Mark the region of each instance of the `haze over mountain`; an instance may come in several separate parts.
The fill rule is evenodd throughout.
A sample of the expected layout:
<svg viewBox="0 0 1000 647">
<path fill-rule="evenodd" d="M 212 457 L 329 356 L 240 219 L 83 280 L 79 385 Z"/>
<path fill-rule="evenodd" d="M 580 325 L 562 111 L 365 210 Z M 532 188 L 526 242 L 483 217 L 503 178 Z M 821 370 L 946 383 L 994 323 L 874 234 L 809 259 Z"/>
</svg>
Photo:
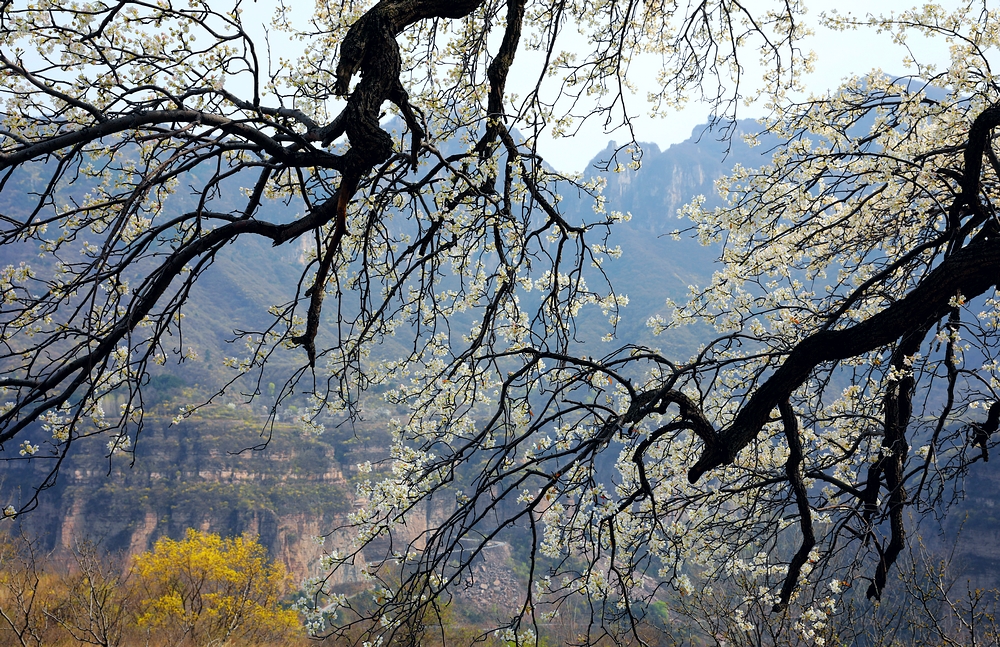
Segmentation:
<svg viewBox="0 0 1000 647">
<path fill-rule="evenodd" d="M 198 358 L 167 366 L 150 384 L 146 426 L 137 444 L 134 463 L 118 458 L 109 461 L 103 442 L 82 442 L 70 456 L 55 486 L 41 494 L 41 506 L 22 520 L 27 528 L 41 537 L 42 547 L 59 553 L 83 538 L 99 539 L 107 549 L 135 553 L 148 549 L 160 535 L 180 536 L 188 526 L 232 536 L 251 531 L 298 576 L 308 575 L 322 549 L 311 538 L 341 524 L 352 507 L 358 463 L 379 458 L 384 449 L 387 421 L 406 412 L 383 404 L 373 393 L 362 423 L 327 430 L 321 437 L 304 435 L 293 423 L 280 419 L 265 450 L 240 451 L 263 443 L 260 431 L 273 397 L 264 378 L 261 395 L 250 405 L 236 391 L 177 426 L 168 425 L 181 402 L 197 400 L 221 384 L 220 357 L 239 353 L 225 343 L 238 330 L 259 329 L 268 322 L 267 308 L 294 297 L 305 264 L 301 248 L 275 249 L 261 241 L 251 239 L 226 248 L 200 280 L 186 309 L 184 344 L 196 350 Z M 631 221 L 615 226 L 609 242 L 622 248 L 623 256 L 604 267 L 615 290 L 631 298 L 613 344 L 639 342 L 658 346 L 669 356 L 683 360 L 711 333 L 707 328 L 690 327 L 653 338 L 645 320 L 663 309 L 666 298 L 682 299 L 691 284 L 704 284 L 711 275 L 718 250 L 704 247 L 688 236 L 674 241 L 667 233 L 688 226 L 677 218 L 677 210 L 697 195 L 706 195 L 708 206 L 719 203 L 713 183 L 735 164 L 754 167 L 766 160 L 768 145 L 750 149 L 739 136 L 756 130 L 753 122 L 740 123 L 731 141 L 720 141 L 699 127 L 688 140 L 664 150 L 644 144 L 641 169 L 606 173 L 607 208 L 632 213 Z M 966 528 L 965 555 L 996 573 L 1000 567 L 996 527 L 988 513 L 970 518 Z M 0 478 L 0 501 L 17 501 L 31 494 L 18 489 L 47 467 L 43 459 L 5 463 Z M 975 507 L 991 511 L 996 484 L 979 476 Z M 10 247 L 0 250 L 0 264 L 38 259 L 36 250 Z M 581 216 L 592 204 L 568 194 L 562 206 L 572 215 Z M 590 164 L 594 174 L 610 161 L 617 147 L 613 142 Z M 285 351 L 285 357 L 276 357 L 273 374 L 301 358 L 298 351 Z M 427 505 L 424 524 L 437 523 L 448 511 Z M 0 209 L 16 209 L 16 197 L 8 193 L 0 198 Z M 268 206 L 280 218 L 280 203 Z"/>
<path fill-rule="evenodd" d="M 351 489 L 349 468 L 366 449 L 363 440 L 343 445 L 349 438 L 378 430 L 395 411 L 369 410 L 363 430 L 296 440 L 295 427 L 279 424 L 278 439 L 262 452 L 230 454 L 259 443 L 259 425 L 272 401 L 266 392 L 252 405 L 246 405 L 237 392 L 220 401 L 202 417 L 167 427 L 178 403 L 216 389 L 224 378 L 220 358 L 239 353 L 241 344 L 227 345 L 236 330 L 258 330 L 268 322 L 268 307 L 292 299 L 305 264 L 301 248 L 274 249 L 263 241 L 247 239 L 225 249 L 197 283 L 185 312 L 183 345 L 196 351 L 197 358 L 168 366 L 153 380 L 147 426 L 137 445 L 134 464 L 106 459 L 103 444 L 93 443 L 72 454 L 55 487 L 42 494 L 43 505 L 25 521 L 45 535 L 47 548 L 68 547 L 82 533 L 97 533 L 110 549 L 144 550 L 163 533 L 176 534 L 191 525 L 233 535 L 248 530 L 259 533 L 269 548 L 301 572 L 305 565 L 293 553 L 313 555 L 306 542 L 338 513 L 324 497 L 335 497 L 340 503 Z M 737 137 L 722 143 L 698 129 L 690 140 L 661 151 L 654 145 L 645 146 L 641 169 L 607 174 L 607 208 L 632 212 L 632 220 L 615 228 L 610 242 L 621 246 L 625 254 L 605 267 L 615 289 L 631 297 L 618 333 L 618 342 L 651 341 L 645 319 L 662 309 L 666 297 L 681 298 L 689 285 L 710 277 L 713 252 L 688 239 L 677 241 L 661 235 L 684 225 L 677 221 L 677 209 L 697 194 L 714 195 L 714 180 L 735 163 L 754 164 L 761 158 Z M 32 482 L 27 473 L 46 467 L 42 460 L 6 464 L 2 495 L 4 500 L 18 500 L 17 485 Z M 34 249 L 10 247 L 0 250 L 1 263 L 42 262 Z M 656 339 L 657 344 L 688 353 L 698 341 L 686 330 L 674 338 Z M 279 492 L 278 483 L 317 499 L 287 506 Z M 578 216 L 592 205 L 568 194 L 563 208 Z M 285 351 L 286 357 L 276 357 L 274 373 L 300 359 L 298 351 Z M 615 152 L 613 143 L 592 162 L 593 172 Z M 2 200 L 4 209 L 17 209 L 16 198 L 9 190 Z M 281 218 L 282 204 L 270 204 L 268 217 Z M 316 518 L 306 522 L 309 510 L 317 512 Z M 183 208 L 183 194 L 173 206 Z"/>
</svg>

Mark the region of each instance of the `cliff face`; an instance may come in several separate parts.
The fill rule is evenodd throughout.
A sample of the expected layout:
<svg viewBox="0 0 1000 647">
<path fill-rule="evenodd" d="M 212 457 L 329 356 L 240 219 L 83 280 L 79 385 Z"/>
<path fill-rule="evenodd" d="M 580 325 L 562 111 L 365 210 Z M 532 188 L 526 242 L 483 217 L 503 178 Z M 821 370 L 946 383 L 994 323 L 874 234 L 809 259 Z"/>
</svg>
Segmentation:
<svg viewBox="0 0 1000 647">
<path fill-rule="evenodd" d="M 759 132 L 760 126 L 751 120 L 736 123 L 730 139 L 720 141 L 721 132 L 707 130 L 705 126 L 695 128 L 690 138 L 661 151 L 655 144 L 642 144 L 643 155 L 639 169 L 604 174 L 608 183 L 604 191 L 610 209 L 632 213 L 633 219 L 622 231 L 659 236 L 674 229 L 683 228 L 687 225 L 677 220 L 677 210 L 700 194 L 709 208 L 722 204 L 714 183 L 717 179 L 738 164 L 747 167 L 757 167 L 769 161 L 770 138 L 764 137 L 760 146 L 751 147 L 743 141 L 742 136 Z M 611 161 L 616 147 L 615 142 L 610 142 L 608 148 L 597 156 L 594 166 L 601 169 L 606 165 L 613 169 L 616 164 L 628 161 L 620 155 L 617 160 Z M 711 268 L 700 266 L 699 273 L 710 274 Z"/>
<path fill-rule="evenodd" d="M 22 524 L 56 559 L 67 558 L 74 545 L 84 540 L 99 542 L 105 550 L 132 556 L 151 548 L 159 537 L 181 538 L 188 527 L 230 536 L 247 533 L 256 535 L 272 557 L 284 563 L 297 580 L 316 574 L 316 564 L 326 548 L 350 546 L 354 532 L 346 528 L 348 514 L 357 507 L 353 479 L 358 462 L 380 459 L 388 441 L 380 436 L 384 421 L 371 422 L 368 428 L 342 428 L 317 436 L 304 433 L 296 425 L 276 423 L 270 439 L 260 437 L 265 421 L 244 405 L 221 405 L 205 408 L 201 415 L 171 426 L 168 416 L 148 415 L 133 455 L 106 457 L 102 439 L 84 439 L 61 470 L 56 485 L 41 494 L 39 508 L 23 517 Z M 8 464 L 0 489 L 4 500 L 24 500 L 31 492 L 18 490 L 20 483 L 34 483 L 48 465 L 43 459 Z M 440 500 L 424 504 L 403 529 L 403 539 L 419 541 L 426 529 L 440 525 L 452 510 Z M 335 585 L 360 581 L 361 556 L 358 567 L 341 569 L 334 577 Z"/>
<path fill-rule="evenodd" d="M 351 509 L 353 486 L 346 481 L 340 455 L 351 453 L 350 445 L 337 449 L 338 440 L 305 435 L 292 425 L 276 425 L 271 438 L 262 449 L 243 449 L 264 442 L 259 433 L 264 423 L 236 405 L 212 407 L 203 415 L 170 427 L 168 417 L 148 416 L 134 455 L 105 456 L 103 443 L 83 441 L 64 467 L 54 488 L 42 493 L 39 507 L 22 520 L 30 532 L 39 535 L 43 548 L 65 554 L 77 542 L 86 539 L 100 542 L 105 549 L 132 555 L 149 549 L 160 536 L 180 537 L 190 527 L 226 535 L 256 534 L 274 557 L 284 562 L 296 576 L 305 576 L 323 549 L 313 538 L 340 524 Z M 31 474 L 39 475 L 48 463 L 38 459 L 8 466 L 2 487 L 7 500 L 23 499 L 31 493 L 18 490 L 18 484 L 32 482 Z"/>
</svg>

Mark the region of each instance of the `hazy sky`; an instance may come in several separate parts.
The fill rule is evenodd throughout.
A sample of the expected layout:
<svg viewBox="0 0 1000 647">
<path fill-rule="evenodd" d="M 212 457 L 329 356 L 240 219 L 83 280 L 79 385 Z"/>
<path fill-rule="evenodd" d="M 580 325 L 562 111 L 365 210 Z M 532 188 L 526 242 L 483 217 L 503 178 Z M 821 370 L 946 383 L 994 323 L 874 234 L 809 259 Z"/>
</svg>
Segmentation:
<svg viewBox="0 0 1000 647">
<path fill-rule="evenodd" d="M 902 62 L 907 50 L 892 42 L 887 34 L 876 34 L 874 30 L 859 30 L 851 32 L 836 32 L 818 26 L 819 13 L 834 8 L 842 14 L 851 13 L 862 16 L 872 10 L 886 14 L 892 11 L 905 10 L 919 3 L 915 0 L 841 0 L 837 2 L 826 0 L 805 0 L 809 11 L 807 18 L 815 34 L 804 43 L 803 49 L 810 49 L 816 53 L 815 71 L 807 78 L 808 88 L 817 93 L 836 86 L 845 77 L 879 68 L 890 74 L 906 74 Z M 665 119 L 652 120 L 638 102 L 633 105 L 633 114 L 639 115 L 636 121 L 637 139 L 656 143 L 661 149 L 689 138 L 694 128 L 704 123 L 710 111 L 710 106 L 694 102 Z M 593 123 L 579 136 L 570 139 L 550 140 L 541 142 L 542 153 L 555 168 L 565 171 L 581 171 L 594 156 L 605 148 L 610 140 L 625 141 L 626 133 L 605 133 L 598 123 Z M 921 61 L 927 56 L 943 65 L 947 60 L 947 45 L 943 42 L 914 37 L 911 46 L 917 49 Z M 764 115 L 763 107 L 740 107 L 739 118 L 756 118 Z M 948 9 L 965 4 L 952 0 L 946 0 L 941 3 Z M 642 78 L 642 71 L 637 69 L 631 78 Z M 655 71 L 647 75 L 654 79 Z M 754 81 L 749 74 L 747 80 Z"/>
<path fill-rule="evenodd" d="M 885 13 L 902 10 L 921 4 L 923 0 L 804 0 L 809 12 L 806 19 L 816 34 L 803 43 L 803 49 L 812 49 L 817 55 L 814 73 L 807 77 L 808 88 L 817 93 L 835 87 L 845 77 L 879 68 L 890 74 L 905 74 L 902 61 L 906 53 L 902 47 L 893 44 L 889 36 L 869 30 L 849 32 L 833 32 L 818 25 L 819 14 L 835 7 L 839 12 L 863 16 L 870 11 Z M 576 137 L 540 141 L 541 152 L 553 167 L 565 171 L 583 171 L 590 160 L 606 147 L 610 140 L 625 142 L 629 136 L 624 132 L 606 132 L 595 119 Z M 644 102 L 634 101 L 631 108 L 639 141 L 654 142 L 662 148 L 689 138 L 694 128 L 704 123 L 710 111 L 709 106 L 695 102 L 663 119 L 651 120 Z M 515 73 L 520 65 L 525 70 L 523 84 L 533 84 L 537 79 L 537 67 L 531 64 L 531 52 L 520 52 L 508 84 L 508 91 L 518 92 L 518 79 Z M 911 43 L 918 48 L 921 60 L 928 56 L 942 64 L 947 61 L 947 47 L 942 41 L 931 43 L 914 36 Z M 630 78 L 639 85 L 643 97 L 650 90 L 641 83 L 644 77 L 654 82 L 657 69 L 636 64 L 630 71 Z M 270 17 L 273 0 L 254 0 L 255 15 Z M 740 107 L 739 118 L 755 118 L 764 115 L 763 107 Z M 301 3 L 295 7 L 294 14 L 302 20 L 306 19 L 311 3 Z M 748 0 L 750 7 L 764 7 L 777 0 Z M 957 0 L 940 0 L 948 10 L 966 4 Z M 757 76 L 751 72 L 744 77 L 747 82 L 745 96 Z M 288 58 L 295 58 L 295 52 L 290 50 L 277 52 Z M 586 40 L 580 36 L 579 48 L 588 47 Z M 756 56 L 743 56 L 744 61 L 756 62 Z"/>
</svg>

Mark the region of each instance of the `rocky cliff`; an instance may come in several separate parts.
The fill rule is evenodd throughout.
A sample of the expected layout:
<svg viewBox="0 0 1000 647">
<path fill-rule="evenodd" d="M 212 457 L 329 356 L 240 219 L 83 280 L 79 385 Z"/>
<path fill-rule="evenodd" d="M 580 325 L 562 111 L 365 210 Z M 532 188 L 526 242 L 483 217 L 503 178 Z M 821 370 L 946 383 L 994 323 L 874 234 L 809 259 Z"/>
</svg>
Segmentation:
<svg viewBox="0 0 1000 647">
<path fill-rule="evenodd" d="M 305 575 L 322 550 L 313 539 L 339 524 L 351 509 L 353 487 L 345 476 L 346 462 L 352 455 L 365 452 L 363 443 L 348 443 L 342 438 L 304 435 L 294 424 L 275 424 L 270 439 L 260 436 L 265 422 L 246 408 L 232 403 L 205 408 L 202 414 L 171 426 L 168 416 L 148 415 L 133 455 L 121 454 L 108 458 L 103 443 L 84 440 L 62 469 L 55 486 L 41 494 L 39 507 L 22 520 L 29 531 L 40 536 L 43 547 L 60 555 L 85 538 L 100 542 L 105 549 L 133 554 L 149 549 L 160 536 L 180 537 L 188 527 L 230 535 L 252 533 L 297 575 Z M 6 466 L 3 489 L 8 498 L 31 495 L 17 488 L 49 466 L 42 458 Z"/>
</svg>

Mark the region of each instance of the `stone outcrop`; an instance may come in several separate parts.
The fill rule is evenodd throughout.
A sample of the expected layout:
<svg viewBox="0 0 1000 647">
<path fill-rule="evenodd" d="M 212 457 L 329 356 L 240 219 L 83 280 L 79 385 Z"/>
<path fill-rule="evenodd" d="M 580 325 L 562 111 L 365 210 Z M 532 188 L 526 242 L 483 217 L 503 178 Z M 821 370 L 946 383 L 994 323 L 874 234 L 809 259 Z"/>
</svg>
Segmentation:
<svg viewBox="0 0 1000 647">
<path fill-rule="evenodd" d="M 148 549 L 162 536 L 181 537 L 188 527 L 227 535 L 252 534 L 297 577 L 307 576 L 324 549 L 313 539 L 343 523 L 352 506 L 353 487 L 344 476 L 336 440 L 307 436 L 291 425 L 278 425 L 269 443 L 260 450 L 239 450 L 259 443 L 261 422 L 238 408 L 220 407 L 171 428 L 168 419 L 149 416 L 133 456 L 104 457 L 101 444 L 84 442 L 62 470 L 54 488 L 42 493 L 39 507 L 21 521 L 55 557 L 65 556 L 81 540 L 97 541 L 107 550 L 132 556 Z M 23 500 L 29 493 L 17 491 L 17 483 L 31 483 L 30 474 L 43 470 L 47 464 L 33 461 L 10 466 L 3 483 L 5 499 Z"/>
</svg>

